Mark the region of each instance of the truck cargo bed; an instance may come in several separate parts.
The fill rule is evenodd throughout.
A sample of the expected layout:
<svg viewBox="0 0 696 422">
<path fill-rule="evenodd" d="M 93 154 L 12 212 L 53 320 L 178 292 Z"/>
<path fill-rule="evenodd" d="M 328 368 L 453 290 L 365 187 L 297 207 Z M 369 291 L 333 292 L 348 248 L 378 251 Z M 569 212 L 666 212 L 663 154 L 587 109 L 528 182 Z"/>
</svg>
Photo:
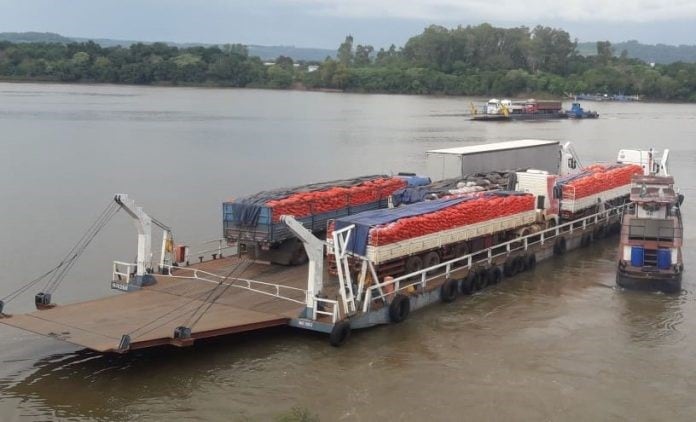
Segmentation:
<svg viewBox="0 0 696 422">
<path fill-rule="evenodd" d="M 223 221 L 224 237 L 229 241 L 237 242 L 244 241 L 272 244 L 281 242 L 294 236 L 286 224 L 273 221 L 271 208 L 267 207 L 262 208 L 257 226 L 249 226 L 234 224 L 230 203 L 224 203 L 223 208 Z M 380 200 L 360 205 L 352 206 L 328 212 L 297 219 L 303 226 L 313 232 L 320 232 L 325 231 L 329 220 L 370 210 L 387 207 L 388 199 Z"/>
<path fill-rule="evenodd" d="M 532 210 L 483 222 L 417 237 L 381 246 L 374 246 L 368 245 L 366 255 L 368 259 L 377 264 L 446 245 L 522 226 L 534 223 L 537 217 L 537 211 Z"/>
<path fill-rule="evenodd" d="M 575 213 L 608 201 L 629 195 L 630 191 L 630 184 L 628 184 L 581 198 L 575 199 L 573 194 L 563 194 L 563 198 L 560 202 L 560 208 L 562 212 Z"/>
</svg>

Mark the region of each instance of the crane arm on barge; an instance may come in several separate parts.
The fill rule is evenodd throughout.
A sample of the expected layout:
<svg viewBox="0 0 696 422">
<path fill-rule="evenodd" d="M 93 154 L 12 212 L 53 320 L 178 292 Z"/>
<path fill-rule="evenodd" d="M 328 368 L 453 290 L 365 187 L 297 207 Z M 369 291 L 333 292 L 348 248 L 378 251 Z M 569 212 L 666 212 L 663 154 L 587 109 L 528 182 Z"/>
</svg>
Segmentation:
<svg viewBox="0 0 696 422">
<path fill-rule="evenodd" d="M 325 242 L 316 237 L 311 231 L 306 228 L 292 216 L 288 215 L 282 215 L 281 219 L 288 227 L 302 242 L 309 260 L 308 265 L 308 272 L 306 300 L 307 307 L 309 312 L 316 308 L 315 296 L 321 293 L 323 288 L 324 258 L 324 250 Z"/>
<path fill-rule="evenodd" d="M 128 278 L 128 282 L 126 286 L 119 285 L 119 283 L 112 283 L 113 288 L 128 290 L 129 286 L 138 287 L 154 283 L 154 279 L 151 275 L 154 271 L 152 267 L 152 226 L 153 224 L 162 229 L 163 233 L 162 240 L 162 247 L 159 265 L 160 270 L 164 270 L 166 266 L 171 263 L 171 253 L 173 249 L 173 237 L 171 228 L 163 223 L 147 214 L 142 208 L 136 205 L 134 200 L 130 198 L 127 194 L 115 194 L 114 201 L 132 218 L 138 232 L 138 239 L 137 256 L 135 266 L 135 274 L 133 275 L 129 269 L 126 274 Z M 132 265 L 126 264 L 129 268 Z"/>
</svg>

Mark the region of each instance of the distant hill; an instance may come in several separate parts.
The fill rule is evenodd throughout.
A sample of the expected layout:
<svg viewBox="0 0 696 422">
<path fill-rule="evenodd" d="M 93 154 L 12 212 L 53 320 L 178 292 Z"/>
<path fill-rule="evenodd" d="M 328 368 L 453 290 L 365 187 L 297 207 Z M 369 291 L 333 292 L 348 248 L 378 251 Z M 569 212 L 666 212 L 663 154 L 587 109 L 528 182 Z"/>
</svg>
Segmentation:
<svg viewBox="0 0 696 422">
<path fill-rule="evenodd" d="M 612 43 L 615 55 L 619 56 L 623 50 L 626 50 L 629 58 L 636 58 L 649 63 L 652 62 L 663 64 L 667 64 L 680 61 L 687 62 L 696 62 L 696 45 L 679 45 L 679 46 L 660 44 L 654 45 L 640 43 L 634 39 L 626 42 Z M 580 54 L 588 56 L 597 54 L 595 42 L 584 42 L 579 44 L 577 49 Z"/>
<path fill-rule="evenodd" d="M 36 32 L 23 32 L 19 33 L 15 32 L 2 32 L 0 35 L 0 41 L 9 41 L 15 43 L 29 43 L 34 42 L 57 43 L 69 43 L 74 41 L 73 39 L 59 35 L 60 34 L 45 32 L 46 33 Z"/>
<path fill-rule="evenodd" d="M 92 38 L 70 37 L 63 36 L 55 33 L 25 32 L 20 33 L 12 32 L 2 32 L 0 35 L 0 41 L 8 41 L 16 43 L 29 43 L 34 42 L 57 43 L 65 44 L 73 42 L 86 42 L 91 40 L 103 47 L 111 47 L 118 46 L 127 47 L 140 41 L 133 40 L 119 40 L 103 38 Z M 316 48 L 308 48 L 289 46 L 277 46 L 247 45 L 250 56 L 259 56 L 263 60 L 271 60 L 276 58 L 281 55 L 290 57 L 294 60 L 313 61 L 322 61 L 328 56 L 334 57 L 337 51 L 333 50 Z M 179 47 L 209 46 L 213 44 L 193 43 L 180 43 L 166 42 L 166 44 Z"/>
<path fill-rule="evenodd" d="M 619 56 L 623 50 L 627 51 L 629 58 L 636 58 L 648 62 L 667 64 L 679 61 L 690 62 L 696 62 L 696 45 L 681 45 L 677 46 L 661 44 L 653 45 L 640 43 L 634 39 L 626 42 L 613 43 L 614 55 Z M 141 41 L 133 40 L 121 40 L 100 38 L 67 37 L 56 33 L 44 32 L 0 32 L 0 41 L 8 41 L 18 43 L 33 42 L 62 43 L 94 41 L 104 47 L 122 46 L 127 47 Z M 250 55 L 259 57 L 263 60 L 272 60 L 281 55 L 293 58 L 294 60 L 315 61 L 323 61 L 327 56 L 335 57 L 337 51 L 328 49 L 288 46 L 265 46 L 264 45 L 247 45 Z M 580 42 L 577 47 L 579 54 L 589 56 L 596 54 L 596 42 Z M 195 43 L 183 43 L 165 42 L 169 45 L 180 47 L 209 46 L 213 44 Z"/>
<path fill-rule="evenodd" d="M 248 50 L 250 55 L 254 56 L 258 56 L 263 60 L 274 59 L 281 55 L 293 58 L 294 60 L 317 61 L 324 61 L 327 56 L 334 57 L 336 54 L 336 50 L 316 48 L 308 48 L 289 46 L 273 46 L 247 45 Z"/>
</svg>

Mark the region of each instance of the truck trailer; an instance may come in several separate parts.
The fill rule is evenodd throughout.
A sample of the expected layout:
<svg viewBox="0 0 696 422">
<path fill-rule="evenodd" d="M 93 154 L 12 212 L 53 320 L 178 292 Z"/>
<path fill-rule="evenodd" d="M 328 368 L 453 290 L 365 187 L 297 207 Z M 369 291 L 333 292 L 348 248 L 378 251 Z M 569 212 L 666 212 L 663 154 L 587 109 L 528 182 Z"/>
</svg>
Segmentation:
<svg viewBox="0 0 696 422">
<path fill-rule="evenodd" d="M 564 170 L 561 166 L 564 160 L 560 159 L 562 154 L 568 155 L 568 159 L 573 159 L 572 152 L 557 141 L 529 139 L 443 149 L 431 150 L 426 153 L 426 160 L 427 174 L 435 181 L 452 178 L 462 177 L 467 174 L 497 170 L 537 169 L 547 171 L 554 174 L 561 174 Z M 572 165 L 571 170 L 577 167 L 577 162 L 564 163 Z"/>
</svg>

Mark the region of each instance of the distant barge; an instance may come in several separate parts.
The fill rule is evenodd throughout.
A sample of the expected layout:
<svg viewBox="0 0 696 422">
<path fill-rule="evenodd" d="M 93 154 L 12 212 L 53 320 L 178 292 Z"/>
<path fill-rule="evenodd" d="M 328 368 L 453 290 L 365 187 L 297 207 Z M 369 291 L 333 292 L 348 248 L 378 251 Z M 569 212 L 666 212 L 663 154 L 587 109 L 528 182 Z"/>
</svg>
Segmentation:
<svg viewBox="0 0 696 422">
<path fill-rule="evenodd" d="M 136 262 L 114 262 L 111 286 L 124 294 L 68 305 L 55 305 L 51 297 L 55 287 L 35 295 L 37 311 L 21 315 L 7 315 L 7 303 L 0 302 L 0 322 L 101 352 L 123 352 L 162 345 L 189 346 L 197 340 L 276 326 L 289 326 L 326 333 L 334 347 L 345 343 L 352 330 L 405 321 L 410 312 L 438 302 L 450 302 L 498 283 L 521 272 L 532 270 L 538 262 L 585 246 L 617 230 L 627 206 L 628 186 L 618 182 L 610 186 L 594 183 L 600 174 L 580 169 L 572 147 L 549 141 L 525 140 L 437 151 L 432 157 L 432 164 L 440 163 L 442 175 L 452 171 L 462 177 L 466 163 L 511 168 L 556 168 L 552 171 L 533 170 L 513 172 L 515 192 L 497 190 L 460 194 L 459 189 L 434 200 L 337 217 L 328 236 L 307 228 L 308 219 L 283 215 L 277 221 L 294 234 L 307 253 L 308 265 L 278 265 L 251 259 L 239 248 L 233 257 L 226 238 L 207 250 L 191 253 L 186 246 L 174 245 L 170 228 L 148 215 L 126 195 L 117 195 L 107 216 L 122 208 L 134 221 L 138 230 L 138 252 Z M 464 218 L 461 210 L 472 210 L 480 217 L 465 217 L 463 225 L 423 231 L 406 240 L 376 242 L 374 230 L 399 227 L 412 231 L 414 222 L 446 224 L 448 219 L 427 217 L 433 213 L 443 213 L 453 220 Z M 161 227 L 163 234 L 160 262 L 153 262 L 151 225 Z M 633 171 L 640 163 L 627 162 L 601 168 Z M 494 204 L 507 203 L 519 205 L 515 210 L 501 206 L 480 208 L 478 202 Z M 582 192 L 577 180 L 593 181 L 594 190 Z M 360 194 L 371 193 L 359 185 Z M 257 226 L 246 230 L 258 234 Z M 480 188 L 466 184 L 461 189 Z M 35 279 L 19 290 L 30 288 Z M 269 221 L 276 224 L 272 214 Z"/>
<path fill-rule="evenodd" d="M 597 112 L 584 110 L 578 102 L 574 102 L 570 110 L 563 110 L 561 101 L 539 101 L 531 99 L 526 101 L 515 102 L 506 99 L 502 100 L 492 99 L 479 110 L 472 104 L 471 111 L 472 116 L 470 120 L 479 121 L 505 121 L 528 120 L 576 119 L 592 119 L 600 117 Z"/>
</svg>

